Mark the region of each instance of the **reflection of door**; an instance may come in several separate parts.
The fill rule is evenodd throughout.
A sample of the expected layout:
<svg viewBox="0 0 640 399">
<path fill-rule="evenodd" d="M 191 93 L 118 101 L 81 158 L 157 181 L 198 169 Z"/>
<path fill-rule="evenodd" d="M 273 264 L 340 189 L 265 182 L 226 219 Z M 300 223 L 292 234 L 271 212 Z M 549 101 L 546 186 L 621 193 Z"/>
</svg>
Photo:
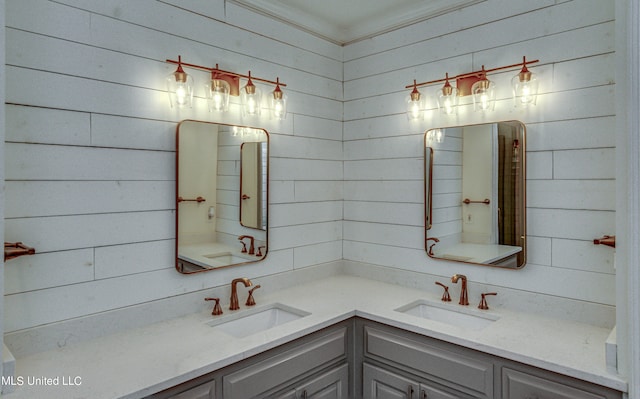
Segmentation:
<svg viewBox="0 0 640 399">
<path fill-rule="evenodd" d="M 260 226 L 260 221 L 261 215 L 259 211 L 260 207 L 260 193 L 261 181 L 259 172 L 261 164 L 261 155 L 259 143 L 243 143 L 241 147 L 241 164 L 240 217 L 242 226 L 257 228 Z"/>
</svg>

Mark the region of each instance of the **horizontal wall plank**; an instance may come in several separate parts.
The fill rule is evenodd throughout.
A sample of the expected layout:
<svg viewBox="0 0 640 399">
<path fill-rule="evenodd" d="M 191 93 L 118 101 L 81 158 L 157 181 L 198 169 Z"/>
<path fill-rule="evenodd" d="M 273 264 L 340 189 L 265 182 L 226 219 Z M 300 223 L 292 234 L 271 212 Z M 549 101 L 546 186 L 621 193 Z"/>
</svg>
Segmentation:
<svg viewBox="0 0 640 399">
<path fill-rule="evenodd" d="M 351 241 L 406 248 L 419 249 L 424 248 L 424 233 L 422 227 L 410 226 L 404 226 L 392 224 L 378 223 L 370 223 L 358 221 L 345 221 L 344 226 L 344 240 Z M 375 262 L 377 265 L 382 263 Z"/>
<path fill-rule="evenodd" d="M 590 118 L 527 124 L 527 150 L 532 151 L 553 150 L 583 148 L 590 148 L 615 147 L 615 136 L 614 131 L 615 121 L 615 117 L 611 116 L 604 117 Z"/>
<path fill-rule="evenodd" d="M 23 256 L 15 259 L 5 264 L 5 295 L 31 291 L 54 287 L 80 283 L 90 281 L 94 279 L 95 270 L 93 249 L 74 250 L 48 253 L 37 253 L 31 256 Z"/>
<path fill-rule="evenodd" d="M 535 236 L 581 240 L 592 240 L 615 231 L 615 212 L 606 211 L 568 210 L 527 208 L 528 235 Z"/>
<path fill-rule="evenodd" d="M 175 151 L 176 124 L 171 122 L 136 119 L 107 115 L 91 114 L 91 142 L 92 146 L 137 149 L 142 149 L 166 151 Z"/>
<path fill-rule="evenodd" d="M 424 183 L 422 179 L 414 180 L 392 181 L 379 182 L 377 181 L 358 181 L 354 180 L 345 183 L 344 192 L 344 201 L 362 201 L 366 200 L 370 201 L 418 203 L 422 204 L 424 200 Z"/>
<path fill-rule="evenodd" d="M 111 213 L 106 214 L 10 219 L 5 220 L 5 239 L 10 242 L 23 241 L 33 247 L 39 252 L 44 252 L 68 250 L 155 240 L 174 239 L 175 235 L 174 211 L 151 211 L 145 212 Z"/>
<path fill-rule="evenodd" d="M 278 227 L 316 223 L 321 222 L 338 221 L 342 220 L 342 201 L 329 201 L 327 202 L 311 202 L 278 204 L 273 204 L 269 207 L 270 227 Z"/>
<path fill-rule="evenodd" d="M 604 148 L 600 149 L 583 149 L 556 151 L 553 154 L 554 169 L 553 173 L 555 179 L 614 179 L 616 167 L 614 148 Z"/>
<path fill-rule="evenodd" d="M 423 135 L 408 135 L 406 136 L 397 136 L 386 138 L 363 140 L 357 140 L 345 142 L 344 147 L 345 159 L 354 160 L 364 160 L 394 158 L 412 158 L 424 156 L 423 139 Z"/>
<path fill-rule="evenodd" d="M 274 228 L 270 227 L 269 234 L 269 250 L 277 250 L 289 248 L 293 248 L 326 242 L 331 242 L 342 239 L 342 221 L 331 221 L 325 222 Z"/>
<path fill-rule="evenodd" d="M 293 115 L 294 125 L 294 135 L 304 137 L 313 137 L 317 138 L 342 141 L 343 134 L 342 133 L 342 122 L 337 120 L 328 119 L 324 119 L 306 115 Z"/>
<path fill-rule="evenodd" d="M 293 197 L 289 197 L 297 202 L 330 201 L 341 201 L 344 197 L 344 183 L 340 181 L 295 181 L 293 184 Z"/>
<path fill-rule="evenodd" d="M 527 206 L 537 208 L 577 209 L 588 210 L 600 210 L 615 211 L 615 180 L 527 180 Z"/>
<path fill-rule="evenodd" d="M 289 158 L 270 158 L 270 169 L 271 175 L 277 179 L 294 180 L 338 180 L 342 179 L 343 173 L 343 161 L 291 159 Z"/>
<path fill-rule="evenodd" d="M 6 159 L 7 169 L 6 180 L 162 180 L 171 181 L 175 180 L 175 154 L 169 152 L 78 147 L 41 145 L 31 144 L 13 144 L 9 143 L 6 147 Z"/>
<path fill-rule="evenodd" d="M 356 180 L 414 180 L 423 178 L 423 160 L 416 158 L 409 158 L 405 159 L 391 159 L 377 160 L 349 161 L 345 162 L 344 169 L 345 181 Z"/>
<path fill-rule="evenodd" d="M 563 268 L 587 271 L 615 275 L 615 263 L 611 253 L 612 249 L 608 247 L 594 245 L 592 241 L 552 239 L 552 251 L 551 256 L 553 260 L 553 266 Z"/>
<path fill-rule="evenodd" d="M 6 116 L 6 142 L 61 144 L 66 145 L 91 145 L 91 131 L 90 125 L 91 117 L 89 113 L 74 112 L 6 104 L 5 108 Z"/>
<path fill-rule="evenodd" d="M 175 209 L 176 204 L 174 199 L 175 185 L 174 181 L 7 181 L 5 196 L 5 218 L 14 218 L 106 213 L 126 212 Z"/>
<path fill-rule="evenodd" d="M 337 241 L 327 242 L 294 248 L 294 262 L 295 268 L 301 268 L 334 261 L 338 261 L 342 259 L 342 240 L 335 240 Z"/>
<path fill-rule="evenodd" d="M 360 221 L 401 225 L 423 227 L 424 225 L 424 218 L 416 215 L 423 215 L 425 205 L 418 203 L 413 204 L 401 203 L 365 202 L 366 201 L 345 201 L 344 206 L 344 221 Z"/>
<path fill-rule="evenodd" d="M 156 241 L 100 247 L 95 249 L 95 278 L 98 279 L 108 278 L 146 272 L 168 268 L 172 270 L 175 266 L 175 240 Z"/>
<path fill-rule="evenodd" d="M 285 157 L 291 154 L 296 154 L 296 158 L 307 159 L 314 159 L 343 161 L 343 146 L 341 141 L 317 139 L 311 138 L 292 136 L 274 135 L 273 140 L 273 144 L 270 149 L 270 156 L 277 157 Z"/>
</svg>

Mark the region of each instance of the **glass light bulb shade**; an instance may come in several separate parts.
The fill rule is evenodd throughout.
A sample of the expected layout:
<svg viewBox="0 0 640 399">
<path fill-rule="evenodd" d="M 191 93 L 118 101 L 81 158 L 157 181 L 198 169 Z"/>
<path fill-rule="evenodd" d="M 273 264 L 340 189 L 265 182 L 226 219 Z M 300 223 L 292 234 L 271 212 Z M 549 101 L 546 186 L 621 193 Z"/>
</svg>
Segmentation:
<svg viewBox="0 0 640 399">
<path fill-rule="evenodd" d="M 183 72 L 177 71 L 166 77 L 167 90 L 169 97 L 171 107 L 184 108 L 191 108 L 193 100 L 194 84 L 193 78 L 189 75 Z"/>
<path fill-rule="evenodd" d="M 419 120 L 423 119 L 424 111 L 424 107 L 422 99 L 418 96 L 419 97 L 409 95 L 405 100 L 406 104 L 407 119 L 411 120 Z"/>
<path fill-rule="evenodd" d="M 226 112 L 229 107 L 229 99 L 230 87 L 227 81 L 216 79 L 212 79 L 205 87 L 206 96 L 208 101 L 209 111 L 217 111 Z"/>
<path fill-rule="evenodd" d="M 471 91 L 473 96 L 474 106 L 474 111 L 490 111 L 494 110 L 495 106 L 495 84 L 491 81 L 485 79 L 477 82 L 472 85 Z"/>
<path fill-rule="evenodd" d="M 444 131 L 441 129 L 432 129 L 427 132 L 427 141 L 431 143 L 441 143 L 444 141 L 445 135 Z"/>
<path fill-rule="evenodd" d="M 271 103 L 270 105 L 272 118 L 279 120 L 283 120 L 286 118 L 287 110 L 287 96 L 280 91 L 278 95 L 271 95 Z"/>
<path fill-rule="evenodd" d="M 534 73 L 528 72 L 525 74 L 520 73 L 513 77 L 511 82 L 513 91 L 514 103 L 516 107 L 526 107 L 530 105 L 536 105 L 538 90 L 538 81 Z"/>
<path fill-rule="evenodd" d="M 243 115 L 248 116 L 259 116 L 261 113 L 261 90 L 252 84 L 250 86 L 249 84 L 241 89 L 241 95 L 242 111 Z"/>
<path fill-rule="evenodd" d="M 450 87 L 450 89 L 448 90 L 439 89 L 436 93 L 437 100 L 438 106 L 442 114 L 448 115 L 457 114 L 458 96 L 458 92 L 456 88 Z"/>
</svg>

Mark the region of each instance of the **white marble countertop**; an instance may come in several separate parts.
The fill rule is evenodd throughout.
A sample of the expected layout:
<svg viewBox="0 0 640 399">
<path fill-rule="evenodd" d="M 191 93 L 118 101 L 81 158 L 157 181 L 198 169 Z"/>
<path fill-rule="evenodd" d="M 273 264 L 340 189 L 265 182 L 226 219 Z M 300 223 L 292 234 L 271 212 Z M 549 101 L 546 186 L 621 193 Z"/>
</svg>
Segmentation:
<svg viewBox="0 0 640 399">
<path fill-rule="evenodd" d="M 16 376 L 24 380 L 7 398 L 140 398 L 218 369 L 354 316 L 358 316 L 545 369 L 626 392 L 627 384 L 623 379 L 606 371 L 605 342 L 610 333 L 609 329 L 499 309 L 479 310 L 474 305 L 464 308 L 470 312 L 485 312 L 499 319 L 481 330 L 464 329 L 402 313 L 393 310 L 419 299 L 439 301 L 439 297 L 418 290 L 346 275 L 340 275 L 297 286 L 268 295 L 255 294 L 258 306 L 280 303 L 311 313 L 310 315 L 243 338 L 234 338 L 206 324 L 214 318 L 208 310 L 49 351 L 16 359 Z M 33 377 L 42 378 L 42 384 L 28 384 Z M 454 302 L 443 304 L 455 310 L 461 306 Z M 225 303 L 223 318 L 232 314 Z M 53 379 L 50 385 L 43 385 L 47 378 Z M 247 311 L 243 305 L 238 312 Z"/>
</svg>

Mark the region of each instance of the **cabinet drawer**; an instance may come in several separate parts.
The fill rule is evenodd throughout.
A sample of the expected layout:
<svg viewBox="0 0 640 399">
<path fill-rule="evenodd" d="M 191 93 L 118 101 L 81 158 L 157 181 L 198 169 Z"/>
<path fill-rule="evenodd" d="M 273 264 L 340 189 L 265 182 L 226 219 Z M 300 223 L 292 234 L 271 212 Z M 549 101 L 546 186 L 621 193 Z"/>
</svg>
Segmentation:
<svg viewBox="0 0 640 399">
<path fill-rule="evenodd" d="M 582 387 L 572 386 L 511 369 L 503 368 L 502 373 L 502 398 L 507 399 L 599 399 L 620 398 L 619 393 L 606 393 L 604 388 L 592 385 L 591 389 L 586 386 Z"/>
<path fill-rule="evenodd" d="M 265 360 L 227 375 L 223 377 L 223 391 L 225 399 L 249 399 L 268 391 L 307 373 L 316 368 L 346 356 L 346 348 L 347 328 L 341 328 L 319 338 L 271 357 Z"/>
<path fill-rule="evenodd" d="M 419 374 L 426 374 L 430 378 L 446 385 L 451 385 L 446 382 L 453 383 L 455 389 L 470 390 L 475 396 L 493 398 L 493 366 L 492 362 L 482 360 L 446 349 L 449 344 L 434 342 L 423 342 L 368 326 L 364 329 L 365 344 L 364 348 L 365 356 L 375 356 L 415 370 Z"/>
<path fill-rule="evenodd" d="M 181 393 L 172 396 L 168 399 L 215 399 L 215 380 L 195 387 Z"/>
</svg>

